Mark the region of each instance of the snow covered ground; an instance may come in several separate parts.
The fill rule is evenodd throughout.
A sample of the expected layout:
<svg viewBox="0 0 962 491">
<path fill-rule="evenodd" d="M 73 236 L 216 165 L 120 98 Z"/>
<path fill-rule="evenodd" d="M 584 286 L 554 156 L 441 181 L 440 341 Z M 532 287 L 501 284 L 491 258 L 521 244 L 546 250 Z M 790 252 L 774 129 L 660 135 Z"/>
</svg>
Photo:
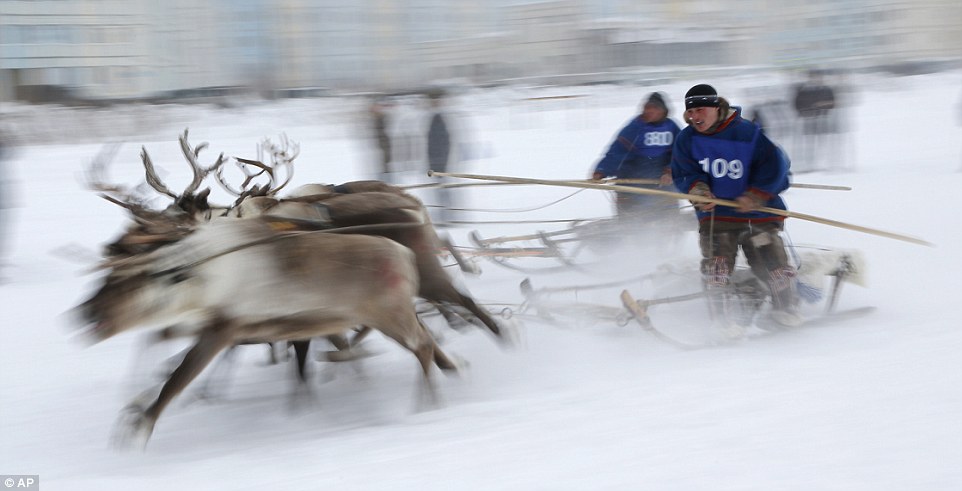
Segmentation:
<svg viewBox="0 0 962 491">
<path fill-rule="evenodd" d="M 877 306 L 869 317 L 710 349 L 684 352 L 656 340 L 633 324 L 622 328 L 608 319 L 574 318 L 560 325 L 523 318 L 518 347 L 503 351 L 481 330 L 445 333 L 443 348 L 471 363 L 459 378 L 438 377 L 444 407 L 428 412 L 413 412 L 417 370 L 412 356 L 374 335 L 370 343 L 380 354 L 355 366 L 314 364 L 316 405 L 291 407 L 292 366 L 268 364 L 263 346 L 242 347 L 229 383 L 212 401 L 195 398 L 203 376 L 162 415 L 146 452 L 118 453 L 107 440 L 119 410 L 152 380 L 151 371 L 180 346 L 144 347 L 133 333 L 85 348 L 62 315 L 88 293 L 94 277 L 84 274 L 99 246 L 121 231 L 124 213 L 81 186 L 81 170 L 106 140 L 22 146 L 2 165 L 15 206 L 4 214 L 0 397 L 0 474 L 39 474 L 44 490 L 263 489 L 497 489 L 528 490 L 641 489 L 949 490 L 962 488 L 962 338 L 956 309 L 962 271 L 958 195 L 962 188 L 959 72 L 908 78 L 865 78 L 851 113 L 847 169 L 797 175 L 798 182 L 851 185 L 849 193 L 795 189 L 785 193 L 791 210 L 924 238 L 937 246 L 930 248 L 799 220 L 789 220 L 788 231 L 794 243 L 863 250 L 869 269 L 868 287 L 846 286 L 839 308 Z M 461 171 L 541 178 L 582 178 L 650 89 L 664 90 L 677 105 L 692 80 L 667 86 L 508 90 L 461 94 L 455 102 L 471 152 Z M 318 99 L 219 110 L 183 108 L 153 115 L 153 124 L 130 126 L 109 178 L 135 185 L 141 178 L 138 148 L 144 143 L 175 189 L 189 179 L 175 137 L 189 125 L 193 142 L 209 141 L 214 151 L 250 157 L 259 138 L 284 133 L 302 145 L 294 183 L 340 182 L 373 176 L 356 103 Z M 530 275 L 537 286 L 589 283 L 647 273 L 664 261 L 696 262 L 695 235 L 667 255 L 618 248 L 588 270 Z M 532 209 L 574 193 L 572 188 L 472 187 L 457 194 L 466 208 Z M 472 213 L 471 220 L 603 217 L 611 213 L 606 192 L 583 191 L 550 207 L 521 214 Z M 526 276 L 482 261 L 483 275 L 458 278 L 480 301 L 517 303 L 523 300 L 517 285 Z M 483 237 L 561 228 L 558 224 L 477 225 Z M 737 105 L 750 80 L 710 80 Z M 73 142 L 86 129 L 49 120 L 49 131 Z M 618 288 L 592 296 L 594 302 L 618 306 Z M 462 245 L 471 226 L 449 232 Z M 551 95 L 579 95 L 585 97 L 530 100 Z"/>
</svg>

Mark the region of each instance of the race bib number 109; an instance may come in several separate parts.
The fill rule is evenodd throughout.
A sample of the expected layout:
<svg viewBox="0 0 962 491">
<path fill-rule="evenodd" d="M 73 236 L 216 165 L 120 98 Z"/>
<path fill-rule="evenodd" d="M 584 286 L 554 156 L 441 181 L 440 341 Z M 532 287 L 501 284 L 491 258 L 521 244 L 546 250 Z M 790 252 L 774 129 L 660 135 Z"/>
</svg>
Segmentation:
<svg viewBox="0 0 962 491">
<path fill-rule="evenodd" d="M 709 173 L 715 178 L 721 178 L 726 177 L 737 180 L 743 176 L 744 170 L 744 164 L 738 159 L 730 161 L 720 158 L 712 160 L 705 158 L 699 161 L 699 163 L 705 173 Z"/>
</svg>

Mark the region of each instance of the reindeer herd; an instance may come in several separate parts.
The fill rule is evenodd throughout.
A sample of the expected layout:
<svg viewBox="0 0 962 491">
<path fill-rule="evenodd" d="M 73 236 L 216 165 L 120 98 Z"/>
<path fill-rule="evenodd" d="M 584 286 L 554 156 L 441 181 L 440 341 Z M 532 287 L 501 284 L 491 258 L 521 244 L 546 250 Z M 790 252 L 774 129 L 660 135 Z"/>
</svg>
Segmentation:
<svg viewBox="0 0 962 491">
<path fill-rule="evenodd" d="M 466 293 L 455 287 L 437 256 L 442 244 L 421 202 L 399 188 L 379 181 L 357 181 L 338 185 L 308 184 L 280 197 L 279 192 L 290 184 L 297 145 L 263 143 L 271 161 L 233 158 L 246 177 L 239 189 L 229 184 L 222 173 L 227 159 L 222 153 L 209 167 L 197 162 L 206 144 L 190 147 L 187 130 L 179 137 L 180 147 L 194 174 L 185 191 L 175 194 L 159 177 L 145 148 L 141 154 L 147 185 L 173 201 L 162 211 L 149 208 L 141 194 L 106 182 L 104 170 L 109 157 L 103 154 L 89 167 L 88 185 L 106 199 L 125 208 L 131 220 L 123 234 L 105 247 L 99 268 L 105 271 L 94 293 L 72 311 L 94 342 L 137 328 L 148 329 L 163 337 L 188 337 L 194 343 L 154 396 L 139 398 L 126 408 L 120 429 L 126 442 L 147 442 L 162 411 L 220 353 L 239 343 L 292 343 L 302 378 L 310 340 L 325 337 L 348 359 L 359 342 L 370 330 L 377 330 L 416 356 L 422 373 L 419 397 L 424 404 L 437 402 L 431 375 L 433 366 L 452 372 L 459 367 L 444 353 L 418 316 L 415 299 L 420 298 L 436 307 L 449 323 L 471 323 L 485 326 L 499 341 L 506 339 L 500 325 Z M 237 198 L 229 207 L 209 204 L 210 187 L 200 189 L 209 175 Z"/>
</svg>

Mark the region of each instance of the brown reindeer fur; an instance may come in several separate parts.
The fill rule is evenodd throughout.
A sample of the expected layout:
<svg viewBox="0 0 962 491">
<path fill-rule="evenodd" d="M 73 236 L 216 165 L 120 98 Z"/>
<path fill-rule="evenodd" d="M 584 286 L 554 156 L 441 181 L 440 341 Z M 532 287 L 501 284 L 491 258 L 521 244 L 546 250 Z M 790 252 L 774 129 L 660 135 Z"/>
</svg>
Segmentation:
<svg viewBox="0 0 962 491">
<path fill-rule="evenodd" d="M 431 393 L 430 366 L 435 362 L 444 369 L 456 366 L 443 353 L 416 316 L 413 300 L 418 288 L 418 277 L 413 252 L 397 243 L 381 237 L 320 233 L 278 234 L 265 220 L 226 220 L 203 226 L 186 239 L 118 266 L 107 275 L 100 290 L 77 309 L 84 320 L 94 326 L 89 332 L 98 340 L 144 325 L 166 326 L 179 321 L 195 324 L 196 343 L 164 385 L 157 399 L 147 407 L 137 409 L 130 429 L 147 439 L 165 406 L 222 350 L 243 340 L 268 342 L 294 340 L 341 333 L 354 326 L 363 325 L 378 330 L 412 352 L 420 362 L 425 386 Z"/>
</svg>

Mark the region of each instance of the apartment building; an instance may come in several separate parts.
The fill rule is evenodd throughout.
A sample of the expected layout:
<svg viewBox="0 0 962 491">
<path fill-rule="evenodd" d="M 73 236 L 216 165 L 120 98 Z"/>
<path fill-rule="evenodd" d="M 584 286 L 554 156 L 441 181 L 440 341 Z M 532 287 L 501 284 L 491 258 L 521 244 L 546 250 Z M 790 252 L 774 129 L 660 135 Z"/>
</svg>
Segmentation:
<svg viewBox="0 0 962 491">
<path fill-rule="evenodd" d="M 41 91 L 67 90 L 78 97 L 100 99 L 149 97 L 164 92 L 202 87 L 241 86 L 265 91 L 302 87 L 324 87 L 357 91 L 407 90 L 447 79 L 465 79 L 479 83 L 515 78 L 549 78 L 564 74 L 619 72 L 681 66 L 859 67 L 929 60 L 962 60 L 962 2 L 955 0 L 712 0 L 488 0 L 484 2 L 433 0 L 173 0 L 158 3 L 145 0 L 0 0 L 0 100 L 35 98 Z"/>
<path fill-rule="evenodd" d="M 141 0 L 104 0 L 97 2 L 71 0 L 15 1 L 0 0 L 0 100 L 41 98 L 51 91 L 70 92 L 78 97 L 113 98 L 133 97 L 144 93 L 144 70 L 148 60 L 147 40 L 144 35 L 146 2 Z"/>
</svg>

